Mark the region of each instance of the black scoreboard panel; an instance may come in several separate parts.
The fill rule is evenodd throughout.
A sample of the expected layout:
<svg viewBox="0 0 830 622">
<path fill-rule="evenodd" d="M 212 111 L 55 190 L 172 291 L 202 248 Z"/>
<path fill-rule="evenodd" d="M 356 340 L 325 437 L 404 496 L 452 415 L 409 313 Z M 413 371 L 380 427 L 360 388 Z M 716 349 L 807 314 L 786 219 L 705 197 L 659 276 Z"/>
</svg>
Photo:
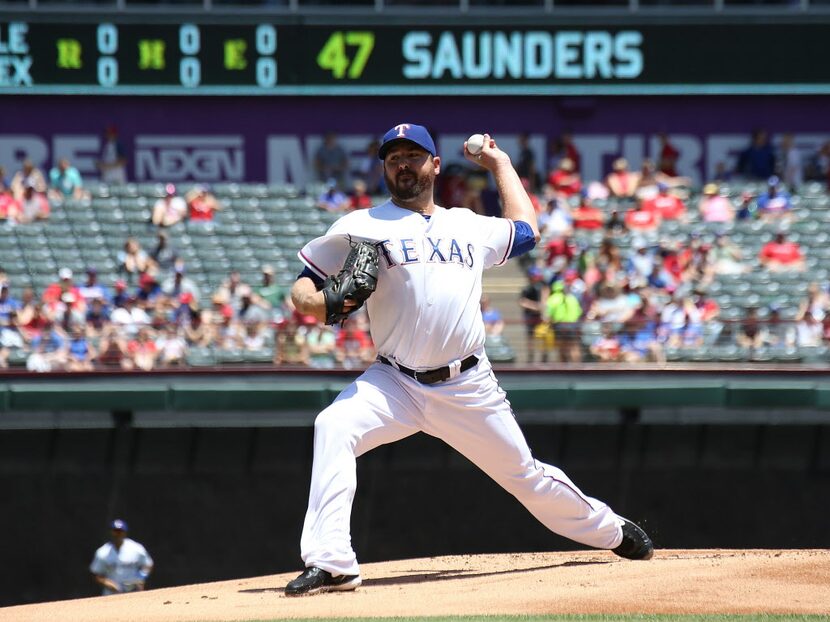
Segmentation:
<svg viewBox="0 0 830 622">
<path fill-rule="evenodd" d="M 467 28 L 451 26 L 329 26 L 259 22 L 218 24 L 183 21 L 152 23 L 103 21 L 55 22 L 0 20 L 0 93 L 205 94 L 466 94 L 765 93 L 830 93 L 830 27 L 826 24 L 726 24 L 590 26 L 529 26 L 483 25 Z"/>
</svg>

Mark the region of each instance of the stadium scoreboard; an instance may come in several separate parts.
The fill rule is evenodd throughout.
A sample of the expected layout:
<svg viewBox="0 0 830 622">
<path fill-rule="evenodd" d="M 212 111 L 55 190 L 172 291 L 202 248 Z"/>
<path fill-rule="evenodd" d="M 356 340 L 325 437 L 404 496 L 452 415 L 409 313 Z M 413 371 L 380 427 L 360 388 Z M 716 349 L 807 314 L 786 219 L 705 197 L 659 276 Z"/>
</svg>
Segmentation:
<svg viewBox="0 0 830 622">
<path fill-rule="evenodd" d="M 261 95 L 298 94 L 473 94 L 780 93 L 830 93 L 830 40 L 827 24 L 623 25 L 612 27 L 479 25 L 467 28 L 435 25 L 420 27 L 390 25 L 346 26 L 267 23 L 208 23 L 193 21 L 150 23 L 107 21 L 43 22 L 11 19 L 0 21 L 0 93 Z"/>
</svg>

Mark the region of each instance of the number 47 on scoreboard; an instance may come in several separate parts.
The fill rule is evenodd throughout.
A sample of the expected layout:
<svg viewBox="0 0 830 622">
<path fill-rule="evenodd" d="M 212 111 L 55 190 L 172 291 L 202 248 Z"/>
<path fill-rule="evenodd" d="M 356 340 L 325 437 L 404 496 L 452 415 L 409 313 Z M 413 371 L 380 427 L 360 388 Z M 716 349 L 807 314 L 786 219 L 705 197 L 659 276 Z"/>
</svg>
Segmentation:
<svg viewBox="0 0 830 622">
<path fill-rule="evenodd" d="M 375 39 L 374 33 L 369 31 L 336 31 L 330 35 L 318 54 L 316 61 L 321 69 L 331 71 L 334 79 L 356 79 L 360 78 L 374 47 Z M 347 46 L 356 48 L 354 56 L 350 58 L 346 51 Z"/>
</svg>

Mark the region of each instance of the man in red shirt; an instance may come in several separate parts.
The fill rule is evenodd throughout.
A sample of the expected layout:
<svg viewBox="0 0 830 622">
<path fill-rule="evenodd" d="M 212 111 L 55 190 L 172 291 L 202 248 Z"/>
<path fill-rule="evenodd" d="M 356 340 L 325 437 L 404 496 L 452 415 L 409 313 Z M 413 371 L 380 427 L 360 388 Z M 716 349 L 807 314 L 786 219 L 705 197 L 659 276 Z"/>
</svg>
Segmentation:
<svg viewBox="0 0 830 622">
<path fill-rule="evenodd" d="M 654 231 L 658 228 L 661 221 L 661 217 L 659 213 L 651 210 L 645 210 L 642 203 L 635 203 L 634 207 L 625 213 L 624 221 L 626 226 L 630 231 L 639 232 L 649 232 Z"/>
<path fill-rule="evenodd" d="M 566 199 L 580 192 L 582 185 L 580 174 L 576 171 L 574 162 L 570 158 L 566 157 L 559 162 L 559 167 L 551 172 L 548 177 L 548 183 L 559 196 Z"/>
<path fill-rule="evenodd" d="M 676 164 L 679 157 L 679 152 L 669 140 L 668 136 L 665 132 L 661 132 L 658 136 L 660 143 L 660 151 L 658 163 L 658 170 L 664 174 L 673 177 L 679 176 L 676 169 Z"/>
<path fill-rule="evenodd" d="M 686 213 L 686 207 L 683 201 L 678 197 L 669 193 L 669 187 L 664 183 L 660 182 L 657 184 L 658 194 L 651 198 L 643 201 L 643 209 L 647 211 L 652 211 L 658 214 L 662 220 L 681 220 L 685 219 Z"/>
<path fill-rule="evenodd" d="M 771 271 L 804 271 L 806 267 L 803 254 L 797 242 L 786 241 L 786 234 L 782 232 L 778 232 L 774 239 L 763 246 L 759 254 L 759 259 L 762 265 Z"/>
<path fill-rule="evenodd" d="M 570 236 L 558 237 L 552 238 L 547 244 L 545 248 L 545 260 L 547 266 L 551 266 L 557 258 L 563 258 L 565 265 L 569 264 L 575 255 L 577 249 L 574 241 Z"/>
<path fill-rule="evenodd" d="M 584 188 L 580 194 L 580 204 L 570 212 L 574 229 L 591 230 L 599 229 L 603 227 L 605 216 L 601 210 L 593 205 L 587 195 L 587 193 Z"/>
</svg>

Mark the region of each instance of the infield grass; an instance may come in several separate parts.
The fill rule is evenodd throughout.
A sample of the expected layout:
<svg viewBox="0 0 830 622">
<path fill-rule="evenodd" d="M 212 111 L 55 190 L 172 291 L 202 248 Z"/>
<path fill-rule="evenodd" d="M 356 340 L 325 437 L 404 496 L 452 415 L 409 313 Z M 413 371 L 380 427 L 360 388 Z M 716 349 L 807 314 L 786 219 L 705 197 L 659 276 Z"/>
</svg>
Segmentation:
<svg viewBox="0 0 830 622">
<path fill-rule="evenodd" d="M 523 616 L 517 615 L 471 616 L 402 617 L 332 618 L 325 618 L 326 622 L 826 622 L 830 621 L 830 615 L 778 614 L 719 614 L 705 615 L 701 614 L 689 615 L 636 614 L 580 615 Z M 302 619 L 287 619 L 276 618 L 265 620 L 253 620 L 249 622 L 297 622 Z M 320 622 L 324 618 L 308 618 L 316 622 Z"/>
</svg>

